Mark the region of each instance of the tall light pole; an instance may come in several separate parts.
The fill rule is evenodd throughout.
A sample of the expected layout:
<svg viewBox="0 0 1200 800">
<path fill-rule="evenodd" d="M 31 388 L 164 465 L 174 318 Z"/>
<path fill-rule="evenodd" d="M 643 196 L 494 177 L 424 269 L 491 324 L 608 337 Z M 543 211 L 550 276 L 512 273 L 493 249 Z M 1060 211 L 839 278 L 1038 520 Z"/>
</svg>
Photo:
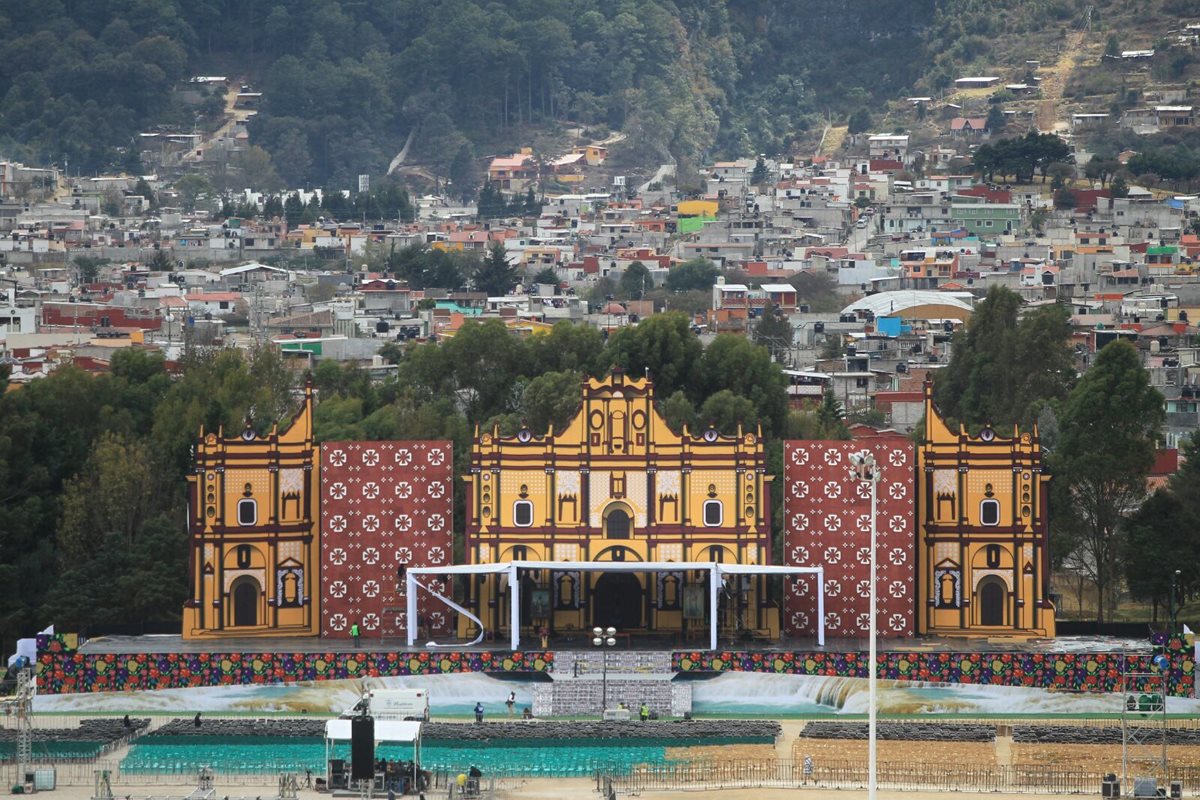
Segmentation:
<svg viewBox="0 0 1200 800">
<path fill-rule="evenodd" d="M 593 630 L 592 644 L 597 647 L 602 648 L 603 660 L 602 675 L 602 719 L 607 706 L 607 654 L 608 650 L 603 648 L 615 646 L 616 642 L 615 636 L 617 632 L 614 627 L 602 628 L 596 626 Z"/>
<path fill-rule="evenodd" d="M 1177 587 L 1179 579 L 1181 575 L 1181 570 L 1177 569 L 1173 573 L 1171 581 L 1170 608 L 1170 631 L 1173 636 L 1177 632 L 1177 626 L 1178 605 L 1177 598 Z"/>
<path fill-rule="evenodd" d="M 875 800 L 877 788 L 877 624 L 877 561 L 876 554 L 877 532 L 877 491 L 879 476 L 874 455 L 866 449 L 850 455 L 850 479 L 869 484 L 871 504 L 870 514 L 869 641 L 869 661 L 868 672 L 869 702 L 868 759 L 869 763 L 868 784 L 868 800 Z"/>
</svg>

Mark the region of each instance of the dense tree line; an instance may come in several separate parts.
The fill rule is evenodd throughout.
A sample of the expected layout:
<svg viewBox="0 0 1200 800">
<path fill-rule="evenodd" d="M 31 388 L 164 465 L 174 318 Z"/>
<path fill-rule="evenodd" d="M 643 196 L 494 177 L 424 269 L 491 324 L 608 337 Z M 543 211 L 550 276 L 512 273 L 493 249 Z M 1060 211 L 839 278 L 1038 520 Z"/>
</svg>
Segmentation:
<svg viewBox="0 0 1200 800">
<path fill-rule="evenodd" d="M 352 186 L 358 173 L 381 174 L 413 133 L 410 159 L 453 181 L 458 191 L 475 182 L 469 156 L 529 142 L 530 126 L 566 122 L 628 132 L 620 154 L 644 164 L 678 158 L 686 169 L 711 153 L 786 152 L 795 137 L 817 126 L 829 107 L 847 113 L 899 95 L 922 83 L 938 90 L 948 85 L 957 66 L 987 53 L 988 35 L 1037 29 L 1075 14 L 1065 0 L 1011 0 L 983 5 L 974 0 L 886 0 L 869 4 L 822 0 L 753 0 L 736 3 L 705 0 L 596 0 L 484 3 L 466 0 L 432 4 L 411 0 L 277 0 L 239 3 L 226 0 L 45 0 L 33 14 L 24 2 L 0 0 L 0 145 L 31 161 L 69 162 L 86 173 L 136 160 L 132 147 L 138 132 L 163 123 L 190 129 L 197 116 L 216 119 L 223 99 L 211 94 L 196 104 L 176 91 L 188 75 L 218 73 L 251 80 L 265 98 L 251 131 L 287 184 Z"/>
<path fill-rule="evenodd" d="M 1031 183 L 1036 171 L 1045 179 L 1051 165 L 1065 163 L 1071 156 L 1070 148 L 1063 139 L 1054 134 L 1045 134 L 1030 132 L 1023 137 L 1002 139 L 992 144 L 983 144 L 978 147 L 973 158 L 973 165 L 988 182 L 998 177 L 1011 176 L 1019 183 Z"/>
</svg>

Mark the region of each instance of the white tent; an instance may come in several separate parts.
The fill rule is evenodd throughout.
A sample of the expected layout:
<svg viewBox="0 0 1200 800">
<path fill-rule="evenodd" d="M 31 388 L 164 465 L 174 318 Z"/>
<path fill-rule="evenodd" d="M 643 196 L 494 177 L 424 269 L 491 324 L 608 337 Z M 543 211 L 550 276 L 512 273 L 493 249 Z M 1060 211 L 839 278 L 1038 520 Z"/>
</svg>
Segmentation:
<svg viewBox="0 0 1200 800">
<path fill-rule="evenodd" d="M 374 720 L 374 738 L 377 743 L 382 742 L 406 744 L 411 743 L 413 750 L 413 761 L 419 769 L 420 761 L 421 731 L 423 723 L 419 721 Z M 332 758 L 332 749 L 335 742 L 352 740 L 352 721 L 348 719 L 331 719 L 326 721 L 325 731 L 326 759 L 327 770 Z M 331 775 L 326 776 L 331 779 Z"/>
<path fill-rule="evenodd" d="M 710 573 L 710 607 L 709 620 L 711 649 L 718 650 L 718 603 L 724 575 L 787 575 L 804 574 L 815 575 L 817 579 L 817 641 L 820 646 L 825 644 L 823 567 L 768 566 L 695 562 L 533 561 L 512 561 L 483 564 L 412 568 L 405 573 L 406 585 L 407 643 L 411 648 L 415 643 L 417 626 L 410 623 L 417 618 L 417 587 L 422 589 L 479 625 L 480 634 L 471 644 L 478 643 L 483 637 L 483 622 L 468 610 L 447 597 L 418 582 L 419 576 L 506 574 L 511 593 L 510 616 L 511 646 L 514 651 L 520 649 L 520 583 L 517 570 L 533 570 L 636 573 L 645 572 L 705 571 Z M 440 646 L 432 641 L 429 646 Z"/>
</svg>

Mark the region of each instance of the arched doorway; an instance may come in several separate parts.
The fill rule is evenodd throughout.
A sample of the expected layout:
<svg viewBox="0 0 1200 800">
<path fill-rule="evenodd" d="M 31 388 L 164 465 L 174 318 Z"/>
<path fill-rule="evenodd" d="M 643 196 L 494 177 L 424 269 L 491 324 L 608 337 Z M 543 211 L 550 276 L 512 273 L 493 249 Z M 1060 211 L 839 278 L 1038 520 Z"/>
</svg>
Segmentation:
<svg viewBox="0 0 1200 800">
<path fill-rule="evenodd" d="M 254 578 L 247 576 L 242 576 L 233 582 L 231 590 L 233 609 L 233 627 L 252 627 L 259 624 L 258 614 L 260 591 L 258 582 Z"/>
<path fill-rule="evenodd" d="M 630 516 L 624 508 L 618 506 L 610 509 L 604 517 L 605 537 L 611 539 L 629 539 L 632 525 Z"/>
<path fill-rule="evenodd" d="M 595 584 L 592 595 L 593 626 L 612 627 L 622 630 L 642 627 L 643 589 L 637 577 L 631 573 L 606 572 L 600 575 Z"/>
<path fill-rule="evenodd" d="M 983 579 L 980 583 L 977 591 L 980 608 L 980 626 L 1004 626 L 1004 610 L 1006 587 L 1002 580 L 994 576 L 990 576 Z"/>
</svg>

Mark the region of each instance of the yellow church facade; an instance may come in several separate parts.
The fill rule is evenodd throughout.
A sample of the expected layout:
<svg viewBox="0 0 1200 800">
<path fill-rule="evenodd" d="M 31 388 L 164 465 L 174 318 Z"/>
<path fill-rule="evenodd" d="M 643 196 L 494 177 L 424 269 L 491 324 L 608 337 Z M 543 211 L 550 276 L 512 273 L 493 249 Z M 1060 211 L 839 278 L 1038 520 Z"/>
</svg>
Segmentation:
<svg viewBox="0 0 1200 800">
<path fill-rule="evenodd" d="M 191 593 L 183 612 L 184 639 L 237 636 L 316 636 L 320 629 L 317 594 L 319 459 L 313 436 L 313 394 L 311 386 L 306 387 L 303 405 L 283 429 L 277 426 L 260 438 L 249 425 L 236 436 L 202 430 L 195 449 L 193 472 L 188 476 L 189 576 Z"/>
<path fill-rule="evenodd" d="M 917 633 L 932 635 L 1012 635 L 1052 638 L 1055 634 L 1055 609 L 1049 598 L 1048 505 L 1049 476 L 1043 472 L 1042 453 L 1036 427 L 1030 432 L 1013 431 L 1009 438 L 988 426 L 973 437 L 964 428 L 954 432 L 944 421 L 932 400 L 932 382 L 925 382 L 925 441 L 918 449 L 918 584 Z"/>
<path fill-rule="evenodd" d="M 759 565 L 770 563 L 770 483 L 760 431 L 740 428 L 731 436 L 714 430 L 673 432 L 656 409 L 653 382 L 615 372 L 604 380 L 586 379 L 579 410 L 565 428 L 539 437 L 524 429 L 513 436 L 501 436 L 498 430 L 476 432 L 467 482 L 466 561 L 475 564 L 516 561 L 717 562 Z M 562 634 L 597 626 L 681 635 L 708 630 L 704 608 L 708 598 L 707 575 L 662 570 L 651 573 L 564 571 L 530 570 L 522 577 L 520 618 L 523 631 Z M 765 577 L 742 577 L 743 585 L 722 593 L 720 626 L 728 632 L 751 631 L 778 636 L 779 611 L 768 599 Z M 462 597 L 488 630 L 509 629 L 508 593 L 501 577 L 488 575 L 466 582 Z M 471 623 L 460 615 L 463 632 Z"/>
</svg>

